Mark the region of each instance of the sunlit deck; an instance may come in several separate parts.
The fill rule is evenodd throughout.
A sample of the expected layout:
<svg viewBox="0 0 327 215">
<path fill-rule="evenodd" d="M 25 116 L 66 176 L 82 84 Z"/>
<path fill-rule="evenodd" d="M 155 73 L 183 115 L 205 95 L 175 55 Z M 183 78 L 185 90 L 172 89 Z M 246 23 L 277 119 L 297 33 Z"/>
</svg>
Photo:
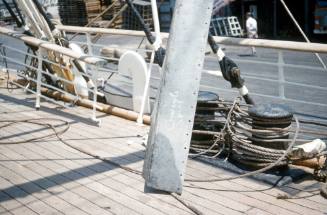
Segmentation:
<svg viewBox="0 0 327 215">
<path fill-rule="evenodd" d="M 39 141 L 16 144 L 0 144 L 0 214 L 133 214 L 193 214 L 190 210 L 170 195 L 166 194 L 152 194 L 144 193 L 144 181 L 142 176 L 82 153 L 66 145 L 55 137 L 50 137 Z M 41 118 L 53 118 L 65 120 L 70 123 L 70 129 L 61 136 L 64 141 L 80 149 L 103 158 L 109 159 L 121 165 L 142 171 L 143 160 L 145 151 L 144 138 L 149 130 L 149 126 L 140 126 L 133 122 L 116 117 L 99 113 L 98 117 L 103 121 L 101 127 L 96 127 L 89 119 L 82 117 L 85 112 L 88 117 L 90 110 L 79 107 L 74 107 L 70 109 L 63 109 L 59 106 L 43 101 L 40 112 L 34 109 L 34 95 L 29 95 L 19 89 L 9 93 L 7 89 L 0 88 L 0 120 L 17 120 Z M 213 183 L 191 183 L 210 189 L 203 190 L 185 187 L 181 198 L 188 203 L 193 205 L 204 214 L 326 214 L 327 210 L 326 200 L 319 195 L 312 196 L 321 185 L 308 177 L 303 180 L 280 187 L 274 187 L 256 180 L 247 178 Z M 5 140 L 18 141 L 48 134 L 52 131 L 38 125 L 22 123 L 18 123 L 0 129 L 0 142 Z M 233 176 L 233 173 L 227 171 L 196 160 L 188 160 L 186 178 L 198 177 L 205 178 Z M 302 198 L 298 199 L 278 200 L 277 196 L 284 193 Z M 5 124 L 0 121 L 0 126 Z"/>
</svg>

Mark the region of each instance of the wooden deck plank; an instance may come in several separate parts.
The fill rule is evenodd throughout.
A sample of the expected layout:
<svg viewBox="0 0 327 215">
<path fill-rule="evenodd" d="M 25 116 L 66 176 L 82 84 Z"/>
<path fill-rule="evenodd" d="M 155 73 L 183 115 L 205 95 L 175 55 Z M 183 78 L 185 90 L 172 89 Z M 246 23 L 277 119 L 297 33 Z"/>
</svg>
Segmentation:
<svg viewBox="0 0 327 215">
<path fill-rule="evenodd" d="M 0 214 L 3 215 L 10 215 L 13 214 L 6 209 L 0 205 Z"/>
<path fill-rule="evenodd" d="M 68 171 L 70 171 L 70 169 L 63 166 L 61 166 L 61 169 L 59 164 L 51 166 L 51 167 L 45 164 L 54 164 L 54 162 L 52 161 L 44 161 L 42 162 L 35 162 L 39 164 L 40 165 L 32 166 L 33 169 L 37 169 L 38 171 L 42 170 L 45 172 L 49 172 L 50 176 L 54 175 L 53 180 L 58 183 L 65 187 L 71 191 L 82 186 L 84 185 L 78 181 L 74 180 L 69 176 L 71 175 L 64 174 Z M 106 196 L 106 200 L 110 203 L 111 203 L 112 208 L 116 208 L 121 211 L 127 214 L 133 212 L 131 213 L 135 213 L 136 212 L 132 210 L 127 208 L 126 206 L 118 204 L 117 202 L 113 202 L 111 199 Z M 63 196 L 74 197 L 75 200 L 78 199 L 72 195 L 78 195 L 78 198 L 79 199 L 84 199 L 84 196 L 90 201 L 94 201 L 92 198 L 85 194 L 89 192 L 93 192 L 92 191 L 91 189 L 87 189 L 86 193 L 84 193 L 85 195 L 83 195 L 79 193 L 73 192 L 73 194 Z M 27 154 L 22 150 L 19 151 L 24 155 L 31 155 L 31 153 Z M 79 200 L 77 203 L 77 206 L 80 206 Z M 84 207 L 88 212 L 88 207 Z M 46 177 L 50 178 L 49 175 Z M 46 167 L 48 168 L 50 169 L 46 169 Z M 93 202 L 96 203 L 98 202 Z"/>
<path fill-rule="evenodd" d="M 41 177 L 32 171 L 25 167 L 21 165 L 16 164 L 13 162 L 7 162 L 8 167 L 17 174 L 22 171 L 21 176 L 22 177 L 26 178 L 26 181 L 16 185 L 28 191 L 31 195 L 37 195 L 44 202 L 54 208 L 63 213 L 80 214 L 111 214 L 106 211 L 100 208 L 94 208 L 93 210 L 94 206 L 86 201 L 83 201 L 83 206 L 87 207 L 89 213 L 85 213 L 79 209 L 82 205 L 82 204 L 74 206 L 69 203 L 72 202 L 72 198 L 75 197 L 75 199 L 81 200 L 84 198 L 74 196 L 70 198 L 62 198 L 62 197 L 66 190 L 61 187 L 56 187 L 52 181 L 48 180 L 44 177 Z M 53 193 L 60 193 L 60 195 L 53 195 Z M 49 186 L 53 189 L 48 189 Z"/>
<path fill-rule="evenodd" d="M 142 183 L 144 183 L 143 181 Z"/>
<path fill-rule="evenodd" d="M 92 146 L 86 142 L 84 147 L 88 150 L 94 149 L 92 150 L 94 151 L 96 150 L 92 147 L 94 146 L 96 142 L 99 146 L 100 150 L 95 152 L 101 154 L 105 157 L 110 155 L 111 156 L 117 156 L 123 154 L 121 153 L 126 151 L 122 151 L 118 146 L 109 148 L 109 146 L 103 147 L 103 142 L 100 140 L 92 140 L 93 142 Z M 133 150 L 128 152 L 134 152 L 136 153 L 133 153 L 129 156 L 128 157 L 124 157 L 121 162 L 119 160 L 119 163 L 127 165 L 126 164 L 126 162 L 133 162 L 141 159 L 139 155 Z M 133 167 L 135 167 L 135 166 L 140 170 L 143 165 L 141 160 L 141 162 L 138 164 L 129 164 Z M 81 145 L 81 141 L 70 141 L 71 144 L 76 144 Z M 104 151 L 106 148 L 110 149 L 110 154 L 109 154 Z M 144 153 L 144 149 L 142 146 L 142 150 L 141 154 L 143 155 Z M 71 135 L 75 133 L 71 132 L 70 133 L 70 137 L 71 139 Z M 79 138 L 86 138 L 86 136 L 83 136 Z M 112 143 L 115 144 L 121 144 L 119 143 Z M 17 126 L 17 130 L 19 127 L 20 126 Z M 78 133 L 75 134 L 79 135 Z M 93 129 L 95 128 L 93 127 L 92 127 Z M 90 130 L 90 128 L 87 129 Z M 78 131 L 81 132 L 81 130 Z M 112 153 L 115 152 L 115 154 Z"/>
<path fill-rule="evenodd" d="M 88 175 L 93 175 L 98 173 L 94 171 L 91 168 L 87 167 L 88 168 L 83 168 L 83 166 L 75 162 L 63 160 L 59 160 L 61 161 L 56 161 L 59 165 L 59 163 L 64 166 L 67 166 L 69 170 L 73 170 L 76 171 L 76 175 L 74 174 L 68 175 L 68 176 L 70 179 L 78 182 L 85 185 L 86 184 L 90 184 L 95 183 L 95 182 L 96 181 L 86 180 L 85 180 Z M 125 201 L 126 205 L 131 205 L 134 201 L 126 196 L 126 200 Z M 110 186 L 110 189 L 112 189 L 112 192 L 120 192 L 114 186 Z M 144 207 L 145 206 L 141 206 L 137 204 L 139 208 L 140 207 Z M 100 183 L 100 181 L 97 181 L 96 183 Z M 147 206 L 143 209 L 146 210 Z M 83 171 L 86 169 L 87 169 L 87 171 Z M 158 213 L 158 211 L 155 212 Z M 100 161 L 95 161 L 98 162 Z M 78 179 L 81 178 L 83 179 Z"/>
<path fill-rule="evenodd" d="M 136 212 L 118 203 L 107 197 L 95 192 L 92 190 L 87 188 L 81 184 L 80 184 L 76 182 L 68 182 L 72 185 L 68 185 L 64 183 L 72 179 L 66 178 L 57 173 L 59 175 L 55 177 L 52 177 L 54 181 L 55 182 L 61 185 L 73 193 L 79 196 L 79 198 L 86 199 L 91 202 L 95 204 L 101 208 L 104 208 L 115 214 L 119 213 L 118 212 L 126 214 L 132 214 Z M 39 166 L 39 170 L 40 174 L 45 172 L 49 175 L 57 174 L 56 173 L 44 167 L 40 168 Z M 58 195 L 61 196 L 60 192 Z M 55 179 L 59 178 L 59 180 Z M 30 167 L 33 168 L 33 166 Z M 105 204 L 102 203 L 105 202 Z"/>
<path fill-rule="evenodd" d="M 293 201 L 285 200 L 277 200 L 276 198 L 278 194 L 283 194 L 286 188 L 283 188 L 283 190 L 275 189 L 276 188 L 269 189 L 269 185 L 260 185 L 260 183 L 254 181 L 250 179 L 250 180 L 243 179 L 239 179 L 231 182 L 226 181 L 220 182 L 215 183 L 215 185 L 206 184 L 207 187 L 221 187 L 226 190 L 231 189 L 238 190 L 242 191 L 242 188 L 247 189 L 254 190 L 258 190 L 267 189 L 261 192 L 247 192 L 243 194 L 261 201 L 266 201 L 267 203 L 275 205 L 300 214 L 315 213 L 313 210 L 317 210 L 317 214 L 322 214 L 320 213 L 326 211 L 324 204 L 319 204 L 319 207 L 317 207 L 317 203 L 309 200 L 304 199 L 292 200 Z M 193 162 L 192 167 L 199 166 L 196 169 L 198 173 L 205 172 L 204 177 L 212 176 L 215 172 L 218 177 L 225 177 L 233 175 L 229 173 L 216 168 L 215 169 L 208 167 L 206 169 L 202 168 L 207 165 L 199 163 Z M 310 205 L 311 204 L 310 208 L 306 207 L 306 205 Z M 271 194 L 274 193 L 274 195 Z"/>
<path fill-rule="evenodd" d="M 210 188 L 222 190 L 226 190 L 226 192 L 220 191 L 206 191 L 195 189 L 186 189 L 193 193 L 195 193 L 203 198 L 207 198 L 209 192 L 212 199 L 216 199 L 218 197 L 223 197 L 229 199 L 233 199 L 234 201 L 238 201 L 248 206 L 257 208 L 270 213 L 276 214 L 287 213 L 289 212 L 291 215 L 291 212 L 278 206 L 272 205 L 263 201 L 262 199 L 253 198 L 250 196 L 246 195 L 246 193 L 242 193 L 243 189 L 241 184 L 237 184 L 233 186 L 233 184 L 229 182 L 218 182 L 216 183 L 209 182 L 207 183 L 191 183 L 199 186 L 203 186 L 210 189 Z M 208 167 L 210 174 L 207 174 L 207 172 L 203 173 L 202 168 L 195 171 L 191 171 L 186 175 L 190 176 L 204 178 L 208 177 L 212 178 L 215 172 L 209 170 L 212 168 Z M 222 172 L 220 176 L 226 177 L 229 175 Z M 241 191 L 239 192 L 228 192 L 232 189 Z M 223 183 L 227 183 L 229 185 L 222 185 Z M 192 165 L 193 166 L 195 162 L 193 162 Z"/>
<path fill-rule="evenodd" d="M 7 188 L 11 188 L 10 191 L 6 192 L 8 195 L 16 199 L 22 204 L 38 214 L 62 214 L 62 213 L 55 209 L 49 206 L 40 199 L 35 195 L 33 194 L 29 195 L 28 191 L 23 188 L 18 186 L 10 181 L 11 180 L 15 180 L 19 179 L 19 177 L 9 173 L 11 171 L 3 171 L 4 169 L 1 165 L 0 169 L 4 172 L 1 173 L 7 177 L 5 178 L 0 177 L 0 181 L 1 189 L 3 190 Z M 16 198 L 18 196 L 24 196 L 24 198 Z"/>
<path fill-rule="evenodd" d="M 35 215 L 38 214 L 17 200 L 13 198 L 7 194 L 3 192 L 1 192 L 0 195 L 1 201 L 0 205 L 12 214 L 16 214 L 19 215 L 24 214 L 31 215 Z"/>
<path fill-rule="evenodd" d="M 263 215 L 269 215 L 271 214 L 267 212 L 259 209 L 257 208 L 254 208 L 250 209 L 250 210 L 246 212 L 246 214 L 251 215 L 260 215 L 258 214 Z"/>
<path fill-rule="evenodd" d="M 126 188 L 127 187 L 129 187 L 125 185 L 127 184 L 122 184 L 117 180 L 118 181 L 113 181 L 107 185 L 109 186 L 107 187 L 113 187 L 118 191 L 122 192 L 122 189 L 118 189 L 118 187 L 122 185 Z M 102 176 L 101 178 L 97 178 L 97 181 L 103 184 L 105 184 L 107 183 L 103 181 L 109 179 L 108 176 L 106 176 L 107 171 L 111 171 L 111 169 L 106 169 L 106 171 L 105 172 L 101 171 Z M 153 203 L 149 205 L 159 206 L 160 204 L 160 207 L 164 208 L 165 204 L 165 202 L 159 201 L 153 202 L 153 199 L 151 199 L 147 202 L 149 203 L 149 201 Z M 136 194 L 138 197 L 142 196 L 145 198 L 147 198 L 147 196 L 140 192 Z M 96 166 L 98 165 L 95 165 L 86 164 L 91 167 L 90 168 L 91 170 L 96 172 L 93 168 L 93 166 L 97 167 Z M 109 167 L 114 169 L 117 167 L 111 166 Z M 164 209 L 167 210 L 169 213 L 169 209 L 168 207 Z M 94 176 L 90 176 L 87 178 L 91 178 Z M 84 163 L 81 165 L 85 165 L 85 161 Z M 174 208 L 175 211 L 171 211 L 173 212 L 177 212 L 176 211 Z M 182 213 L 182 211 L 178 211 L 180 213 Z M 99 163 L 99 165 L 101 164 L 103 163 Z M 90 162 L 89 160 L 86 161 Z M 49 147 L 46 148 L 49 149 Z M 132 196 L 134 195 L 129 195 Z"/>
<path fill-rule="evenodd" d="M 144 184 L 144 180 L 141 176 L 122 170 L 117 173 L 113 174 L 114 171 L 109 171 L 104 172 L 107 178 L 112 178 L 119 182 L 123 182 L 126 186 L 137 188 L 138 188 L 138 190 L 143 192 Z M 103 170 L 107 170 L 109 168 L 116 168 L 110 164 L 106 163 L 101 163 L 103 164 L 92 167 L 95 171 L 99 171 L 103 172 Z M 176 207 L 176 206 L 180 206 L 180 208 L 184 208 L 184 206 L 181 206 L 178 202 L 176 205 L 176 200 L 169 196 L 168 198 L 164 198 L 164 201 L 170 203 L 172 207 L 173 206 Z M 139 184 L 141 184 L 141 187 L 136 187 L 135 183 L 131 183 L 131 181 L 126 182 L 122 180 L 122 178 L 118 176 L 124 176 L 129 179 L 134 179 L 134 182 L 136 181 Z M 84 165 L 89 165 L 89 161 L 87 160 L 76 160 L 76 162 L 78 162 Z M 74 155 L 79 152 L 73 151 L 71 156 L 75 156 Z M 159 197 L 155 194 L 146 194 L 151 196 L 155 196 Z M 161 195 L 159 199 L 162 201 L 164 196 Z M 117 170 L 121 170 L 122 169 L 115 169 L 115 172 L 117 172 Z M 52 147 L 47 146 L 48 149 Z M 62 144 L 58 147 L 63 146 Z"/>
<path fill-rule="evenodd" d="M 143 184 L 144 184 L 143 180 L 142 183 Z"/>
<path fill-rule="evenodd" d="M 124 176 L 126 174 L 127 174 L 129 175 L 124 178 L 132 179 L 134 177 L 140 179 L 136 182 L 141 186 L 139 187 L 140 191 L 142 191 L 144 186 L 144 180 L 140 177 L 136 175 L 130 174 L 132 173 L 125 172 L 125 174 L 124 175 L 122 174 L 117 174 L 112 177 L 113 178 L 117 178 L 117 181 L 122 181 L 122 178 L 119 176 Z M 127 186 L 131 186 L 135 187 L 136 185 L 135 183 L 131 183 L 131 181 L 129 181 L 124 184 Z M 216 205 L 216 208 L 219 208 L 219 206 L 217 207 Z"/>
<path fill-rule="evenodd" d="M 155 194 L 147 194 L 143 192 L 144 181 L 142 177 L 118 168 L 113 165 L 105 163 L 79 152 L 61 143 L 55 138 L 51 138 L 44 141 L 14 145 L 0 146 L 0 170 L 6 170 L 0 173 L 0 194 L 3 193 L 7 201 L 0 201 L 0 207 L 16 215 L 26 210 L 26 214 L 54 213 L 83 214 L 100 214 L 104 211 L 116 214 L 189 214 L 191 212 L 169 195 Z M 57 110 L 57 105 L 42 102 L 41 111 L 35 111 L 33 107 L 34 100 L 24 99 L 34 97 L 15 91 L 12 95 L 0 89 L 0 116 L 4 119 L 21 119 L 41 117 L 51 117 L 63 119 L 71 123 L 71 129 L 62 137 L 70 143 L 101 156 L 110 158 L 121 164 L 142 170 L 144 151 L 144 136 L 148 131 L 148 127 L 136 126 L 135 122 L 130 122 L 119 118 L 98 113 L 102 120 L 102 124 L 100 128 L 93 125 L 82 114 L 90 115 L 90 110 L 78 107 L 71 109 Z M 202 184 L 209 188 L 216 188 L 224 190 L 233 189 L 252 192 L 209 191 L 193 189 L 185 187 L 182 198 L 206 214 L 324 214 L 327 210 L 325 200 L 318 196 L 299 200 L 279 200 L 275 197 L 280 193 L 299 194 L 299 189 L 317 186 L 317 183 L 307 182 L 296 184 L 292 184 L 286 187 L 269 189 L 270 185 L 265 184 L 249 179 L 238 179 L 240 180 Z M 225 177 L 233 174 L 223 170 L 190 160 L 188 164 L 187 177 L 198 177 L 207 178 L 216 175 Z M 29 134 L 36 137 L 42 134 L 48 134 L 49 130 L 44 130 L 37 126 L 31 126 L 24 124 L 18 124 L 13 127 L 2 129 L 0 133 L 13 134 L 13 141 L 28 137 L 14 134 L 36 130 L 39 132 Z M 1 192 L 9 187 L 13 187 L 10 193 Z M 14 98 L 4 102 L 2 98 L 9 98 L 9 97 Z M 12 198 L 22 194 L 24 198 Z M 42 209 L 42 205 L 45 205 L 51 209 Z M 303 192 L 298 195 L 307 195 L 309 192 Z M 23 185 L 29 181 L 33 185 Z M 267 189 L 259 192 L 256 189 Z M 43 192 L 35 192 L 41 188 Z"/>
<path fill-rule="evenodd" d="M 129 186 L 114 179 L 108 177 L 99 181 L 102 184 L 115 188 L 115 190 L 140 202 L 142 202 L 159 210 L 166 214 L 190 214 L 190 213 L 180 209 L 181 208 L 174 207 L 166 202 L 156 198 L 152 198 L 154 197 L 138 190 L 131 186 Z"/>
<path fill-rule="evenodd" d="M 182 196 L 184 198 L 188 200 L 190 204 L 198 205 L 199 206 L 210 209 L 211 210 L 216 212 L 214 213 L 227 214 L 232 214 L 234 215 L 243 214 L 248 210 L 251 208 L 241 204 L 236 204 L 240 207 L 231 208 L 230 205 L 234 205 L 237 203 L 225 204 L 224 206 L 223 202 L 229 202 L 229 199 L 226 199 L 222 197 L 218 197 L 217 199 L 212 199 L 204 198 L 197 193 L 195 194 L 184 190 Z"/>
<path fill-rule="evenodd" d="M 83 168 L 83 171 L 79 170 L 78 169 L 75 173 L 71 173 L 66 177 L 69 177 L 70 180 L 74 180 L 74 181 L 78 180 L 81 184 L 85 184 L 93 182 L 89 180 L 86 176 L 94 174 L 95 172 L 88 168 Z M 71 168 L 71 170 L 77 169 L 82 167 L 82 166 L 69 160 L 58 160 L 60 161 L 55 161 L 63 166 L 70 167 L 69 169 Z M 40 151 L 40 147 L 36 149 L 41 152 L 37 152 L 43 154 L 42 152 L 47 153 L 49 153 L 49 151 L 45 151 L 45 149 Z M 32 144 L 29 144 L 31 145 L 27 148 L 32 148 L 36 146 Z M 125 201 L 126 203 L 131 204 L 131 202 L 129 201 Z M 20 149 L 24 147 L 26 146 L 21 146 Z M 139 204 L 138 207 L 140 207 L 142 208 Z M 30 155 L 26 155 L 29 156 L 30 158 Z M 125 199 L 128 200 L 128 198 Z M 86 169 L 87 171 L 84 170 Z M 85 177 L 82 176 L 84 175 Z M 36 158 L 38 158 L 37 156 Z M 99 162 L 98 160 L 97 162 Z M 80 179 L 81 178 L 83 179 Z M 159 202 L 158 203 L 159 205 Z M 158 214 L 158 211 L 157 212 Z"/>
</svg>

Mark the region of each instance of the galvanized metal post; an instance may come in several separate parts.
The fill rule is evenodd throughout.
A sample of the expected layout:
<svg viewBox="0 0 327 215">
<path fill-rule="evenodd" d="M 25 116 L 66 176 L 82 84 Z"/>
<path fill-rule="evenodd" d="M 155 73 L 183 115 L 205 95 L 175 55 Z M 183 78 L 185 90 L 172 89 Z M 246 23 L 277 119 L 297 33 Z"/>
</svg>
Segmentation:
<svg viewBox="0 0 327 215">
<path fill-rule="evenodd" d="M 89 55 L 93 55 L 93 50 L 91 37 L 90 33 L 86 33 L 86 41 L 87 39 L 86 43 L 87 41 L 88 53 Z"/>
<path fill-rule="evenodd" d="M 40 105 L 41 89 L 42 73 L 42 68 L 43 58 L 42 53 L 43 55 L 44 50 L 40 47 L 38 51 L 37 58 L 38 56 L 38 61 L 37 74 L 36 91 L 36 102 L 35 107 L 37 110 L 40 109 Z"/>
<path fill-rule="evenodd" d="M 284 65 L 283 52 L 284 51 L 280 50 L 278 52 L 278 75 L 279 91 L 279 96 L 281 99 L 285 99 L 285 84 L 284 69 Z"/>
<path fill-rule="evenodd" d="M 89 64 L 87 64 L 86 67 L 92 71 L 92 77 L 91 77 L 93 85 L 92 94 L 93 92 L 93 101 L 92 118 L 91 118 L 99 127 L 101 124 L 101 120 L 96 118 L 97 103 L 98 89 L 97 82 L 98 76 L 99 64 L 95 65 L 96 66 L 91 66 L 91 69 Z M 88 52 L 89 55 L 93 55 L 93 52 L 92 41 L 90 33 L 86 33 L 86 38 L 87 42 Z"/>
<path fill-rule="evenodd" d="M 146 184 L 146 188 L 153 188 L 170 192 L 181 193 L 184 175 L 189 148 L 199 88 L 201 75 L 203 65 L 213 3 L 213 0 L 200 1 L 198 0 L 176 0 L 174 15 L 167 48 L 167 53 L 163 68 L 163 74 L 156 103 L 152 117 L 150 133 L 148 140 L 146 156 L 143 170 L 143 174 Z"/>
<path fill-rule="evenodd" d="M 98 91 L 97 80 L 99 68 L 99 64 L 98 63 L 94 66 L 92 66 L 92 72 L 93 70 L 92 76 L 92 80 L 94 84 L 93 91 L 93 100 L 92 117 L 92 121 L 94 121 L 99 127 L 101 124 L 101 120 L 96 118 L 97 102 Z"/>
</svg>

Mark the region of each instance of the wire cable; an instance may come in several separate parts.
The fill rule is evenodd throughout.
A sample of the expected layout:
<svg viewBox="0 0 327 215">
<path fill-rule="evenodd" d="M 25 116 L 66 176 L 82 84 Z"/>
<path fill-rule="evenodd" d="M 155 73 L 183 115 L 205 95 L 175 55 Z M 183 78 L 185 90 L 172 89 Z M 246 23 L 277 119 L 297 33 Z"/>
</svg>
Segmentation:
<svg viewBox="0 0 327 215">
<path fill-rule="evenodd" d="M 296 124 L 296 129 L 295 134 L 292 140 L 284 154 L 276 161 L 265 167 L 258 170 L 257 170 L 240 175 L 236 176 L 229 177 L 225 178 L 221 178 L 201 179 L 185 179 L 185 181 L 194 182 L 215 182 L 220 181 L 233 180 L 246 177 L 255 175 L 261 173 L 262 173 L 273 168 L 286 158 L 291 151 L 295 143 L 298 136 L 300 127 L 299 126 L 299 122 L 297 118 L 297 117 L 294 116 L 294 117 Z"/>
<path fill-rule="evenodd" d="M 14 125 L 20 123 L 26 123 L 38 125 L 52 130 L 53 132 L 51 134 L 47 134 L 42 136 L 19 141 L 4 141 L 0 142 L 0 144 L 20 144 L 30 142 L 38 142 L 43 139 L 55 136 L 60 142 L 73 149 L 79 152 L 87 155 L 104 162 L 115 166 L 124 170 L 138 175 L 142 175 L 142 172 L 132 168 L 125 166 L 106 158 L 101 157 L 86 150 L 82 149 L 82 148 L 69 143 L 61 137 L 64 133 L 68 131 L 70 127 L 70 123 L 66 121 L 60 119 L 52 118 L 34 118 L 36 119 L 13 120 L 0 120 L 0 123 L 7 123 L 4 125 L 0 126 L 0 129 Z M 195 207 L 187 202 L 179 196 L 175 194 L 166 192 L 165 193 L 169 194 L 181 203 L 195 214 L 198 215 L 205 215 Z M 60 122 L 64 124 L 54 126 L 53 124 L 44 122 L 38 122 L 41 121 L 51 121 Z M 58 131 L 56 127 L 64 126 L 64 129 Z"/>
</svg>

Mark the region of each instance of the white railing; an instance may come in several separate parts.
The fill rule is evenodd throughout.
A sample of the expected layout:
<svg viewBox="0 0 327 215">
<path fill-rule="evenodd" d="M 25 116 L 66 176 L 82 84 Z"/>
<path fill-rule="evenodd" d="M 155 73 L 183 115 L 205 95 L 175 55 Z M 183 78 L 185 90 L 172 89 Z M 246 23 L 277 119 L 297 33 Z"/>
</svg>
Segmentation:
<svg viewBox="0 0 327 215">
<path fill-rule="evenodd" d="M 308 43 L 288 41 L 271 40 L 259 39 L 246 39 L 242 38 L 220 37 L 214 37 L 216 42 L 220 44 L 236 46 L 252 46 L 266 48 L 271 48 L 276 49 L 297 51 L 306 52 L 310 52 L 327 53 L 327 44 L 315 43 Z M 85 27 L 71 26 L 57 25 L 56 27 L 60 30 L 72 33 L 90 34 L 99 33 L 105 35 L 120 35 L 141 37 L 145 36 L 144 32 L 140 31 L 129 30 L 115 29 L 109 29 L 99 28 Z M 166 40 L 169 36 L 169 33 L 161 33 L 161 38 Z"/>
<path fill-rule="evenodd" d="M 242 47 L 249 47 L 253 46 L 256 47 L 276 49 L 278 54 L 277 62 L 263 61 L 245 59 L 235 59 L 236 62 L 251 64 L 258 64 L 270 66 L 274 66 L 278 68 L 278 78 L 276 79 L 266 77 L 252 76 L 243 74 L 243 77 L 250 80 L 265 81 L 278 84 L 278 96 L 268 95 L 261 92 L 251 92 L 252 94 L 263 97 L 267 97 L 273 99 L 280 99 L 284 101 L 295 102 L 304 104 L 317 105 L 321 107 L 327 107 L 327 103 L 305 101 L 297 99 L 287 98 L 285 86 L 301 87 L 301 89 L 310 89 L 322 92 L 327 92 L 327 87 L 323 86 L 313 85 L 295 82 L 296 81 L 286 80 L 284 72 L 284 68 L 292 68 L 305 69 L 322 72 L 322 73 L 326 72 L 324 69 L 318 66 L 313 66 L 290 64 L 284 62 L 284 51 L 310 52 L 311 53 L 327 53 L 327 44 L 286 41 L 255 39 L 234 38 L 226 37 L 214 37 L 217 43 L 219 44 Z M 116 35 L 140 37 L 144 37 L 144 33 L 141 31 L 136 31 L 116 29 L 108 29 L 84 27 L 64 26 L 61 25 L 57 28 L 68 33 L 76 33 L 85 34 L 87 38 L 89 38 L 91 34 L 98 33 L 105 35 Z M 89 39 L 87 43 L 80 43 L 99 48 L 104 46 L 106 44 L 92 44 Z M 233 92 L 233 90 L 220 87 L 214 87 L 215 90 L 220 90 L 226 92 Z M 161 37 L 166 40 L 169 36 L 169 33 L 161 33 Z M 219 74 L 216 70 L 215 74 Z M 146 49 L 141 51 L 147 51 Z M 212 75 L 212 71 L 210 71 Z"/>
<path fill-rule="evenodd" d="M 43 63 L 45 62 L 53 66 L 56 66 L 61 69 L 66 69 L 68 68 L 48 58 L 48 52 L 51 51 L 61 56 L 67 57 L 71 60 L 77 60 L 86 63 L 88 69 L 87 72 L 82 74 L 83 76 L 88 78 L 94 82 L 94 88 L 87 88 L 87 91 L 93 93 L 93 98 L 91 103 L 92 107 L 92 112 L 91 119 L 99 124 L 101 122 L 96 118 L 97 102 L 97 95 L 99 95 L 97 84 L 97 75 L 99 68 L 105 64 L 105 60 L 96 57 L 84 55 L 73 51 L 73 50 L 59 46 L 54 44 L 21 34 L 17 32 L 4 28 L 0 27 L 0 33 L 1 37 L 10 37 L 25 43 L 33 47 L 38 47 L 37 55 L 15 48 L 10 44 L 1 44 L 0 49 L 5 50 L 7 54 L 0 52 L 0 58 L 12 64 L 15 64 L 14 68 L 7 68 L 7 71 L 12 72 L 19 77 L 26 80 L 36 86 L 35 90 L 30 89 L 29 84 L 26 86 L 16 82 L 11 83 L 19 87 L 20 87 L 29 92 L 36 94 L 35 108 L 40 108 L 41 104 L 41 98 L 69 108 L 70 107 L 54 99 L 42 94 L 41 92 L 44 87 L 63 94 L 72 101 L 78 101 L 82 99 L 76 92 L 76 88 L 74 94 L 73 92 L 69 93 L 61 88 L 45 83 L 40 79 L 45 75 L 56 81 L 60 81 L 65 84 L 71 85 L 75 87 L 75 83 L 57 75 L 47 72 L 43 67 Z M 37 65 L 32 65 L 16 58 L 17 55 L 22 55 L 37 59 Z M 20 74 L 19 68 L 27 68 L 37 73 L 36 78 L 31 77 Z M 71 70 L 72 73 L 75 70 Z"/>
<path fill-rule="evenodd" d="M 304 89 L 327 93 L 327 87 L 322 85 L 306 84 L 290 80 L 286 80 L 284 72 L 285 68 L 306 69 L 312 71 L 324 73 L 326 72 L 323 68 L 316 66 L 300 65 L 285 63 L 284 60 L 284 51 L 292 51 L 314 53 L 327 53 L 327 44 L 297 42 L 287 41 L 280 41 L 257 39 L 247 39 L 223 37 L 214 37 L 217 43 L 230 46 L 247 47 L 255 46 L 256 47 L 277 49 L 278 58 L 276 62 L 268 61 L 260 61 L 255 58 L 251 59 L 233 59 L 238 63 L 254 64 L 272 66 L 277 68 L 278 73 L 277 78 L 265 77 L 260 76 L 260 72 L 258 76 L 245 74 L 241 75 L 247 80 L 252 80 L 269 82 L 278 85 L 278 95 L 266 94 L 260 91 L 252 91 L 251 94 L 257 96 L 272 99 L 277 99 L 288 102 L 293 102 L 306 105 L 317 106 L 323 109 L 326 109 L 327 103 L 308 100 L 289 98 L 287 96 L 287 86 L 293 87 L 297 87 L 302 90 Z M 93 56 L 97 55 L 96 49 L 102 48 L 108 44 L 102 43 L 95 44 L 91 42 L 92 35 L 98 33 L 105 35 L 117 35 L 137 37 L 145 37 L 144 33 L 140 31 L 136 31 L 115 29 L 108 29 L 84 27 L 68 26 L 59 25 L 57 28 L 68 33 L 79 33 L 84 41 L 79 41 L 80 44 L 88 47 L 89 52 L 88 54 Z M 235 91 L 227 88 L 207 85 L 206 88 L 224 92 L 233 92 Z M 114 73 L 118 72 L 103 67 L 99 67 L 99 71 Z M 127 49 L 143 51 L 152 51 L 134 47 L 125 47 L 122 49 Z M 169 33 L 161 33 L 161 37 L 166 40 L 169 36 Z M 110 60 L 118 61 L 118 58 L 104 58 Z M 214 74 L 221 76 L 218 71 L 214 71 Z M 213 74 L 212 71 L 203 71 L 208 73 Z M 71 38 L 69 34 L 67 38 Z M 77 56 L 72 56 L 76 58 Z"/>
</svg>

